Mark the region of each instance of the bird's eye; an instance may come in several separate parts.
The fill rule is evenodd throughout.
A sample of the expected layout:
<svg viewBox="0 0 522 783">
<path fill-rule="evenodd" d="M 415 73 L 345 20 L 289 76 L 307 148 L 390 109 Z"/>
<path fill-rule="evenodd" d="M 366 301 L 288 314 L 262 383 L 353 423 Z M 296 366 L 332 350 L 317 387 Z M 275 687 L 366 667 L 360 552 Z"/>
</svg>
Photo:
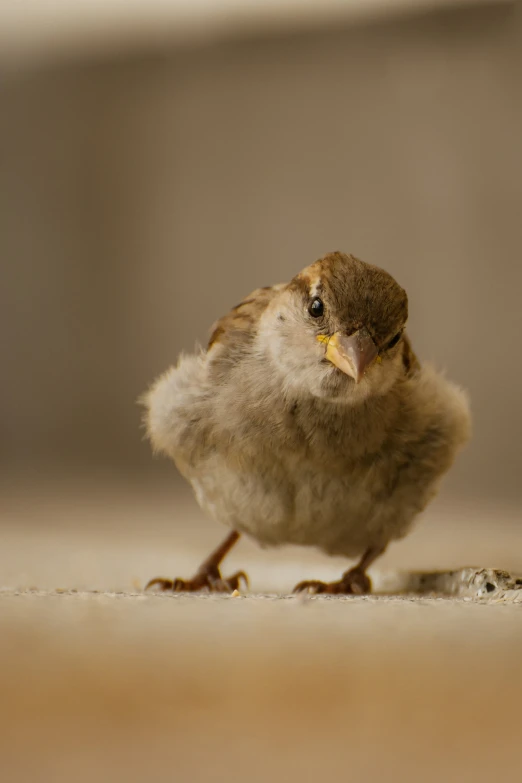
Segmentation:
<svg viewBox="0 0 522 783">
<path fill-rule="evenodd" d="M 389 350 L 391 349 L 398 343 L 401 338 L 402 334 L 402 331 L 398 332 L 387 345 L 385 350 Z"/>
<path fill-rule="evenodd" d="M 324 306 L 322 300 L 316 296 L 311 302 L 308 309 L 311 316 L 315 318 L 321 317 L 324 312 Z"/>
</svg>

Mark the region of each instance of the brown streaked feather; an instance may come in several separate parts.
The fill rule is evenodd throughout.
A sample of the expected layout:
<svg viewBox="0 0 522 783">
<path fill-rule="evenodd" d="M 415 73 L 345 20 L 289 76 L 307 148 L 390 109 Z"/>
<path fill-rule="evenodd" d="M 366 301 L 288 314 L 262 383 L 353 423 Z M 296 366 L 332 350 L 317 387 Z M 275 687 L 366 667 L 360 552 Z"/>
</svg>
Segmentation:
<svg viewBox="0 0 522 783">
<path fill-rule="evenodd" d="M 312 279 L 309 275 L 304 272 L 301 272 L 292 279 L 288 285 L 291 290 L 299 291 L 304 301 L 308 300 L 310 296 L 310 292 L 312 285 Z"/>
<path fill-rule="evenodd" d="M 406 334 L 404 334 L 402 339 L 403 345 L 403 363 L 407 377 L 409 377 L 415 374 L 415 373 L 420 367 L 420 363 L 412 348 L 411 342 Z"/>
<path fill-rule="evenodd" d="M 268 305 L 275 295 L 285 288 L 287 284 L 279 284 L 269 287 L 258 288 L 251 293 L 228 313 L 212 325 L 207 351 L 218 343 L 223 345 L 240 344 L 251 342 L 256 332 L 256 325 Z"/>
</svg>

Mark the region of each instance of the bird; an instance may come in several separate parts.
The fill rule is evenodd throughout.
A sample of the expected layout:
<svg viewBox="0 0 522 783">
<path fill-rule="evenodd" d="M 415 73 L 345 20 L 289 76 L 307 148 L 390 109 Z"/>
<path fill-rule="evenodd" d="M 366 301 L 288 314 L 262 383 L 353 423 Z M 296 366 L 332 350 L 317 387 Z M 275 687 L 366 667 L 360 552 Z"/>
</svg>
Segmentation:
<svg viewBox="0 0 522 783">
<path fill-rule="evenodd" d="M 308 265 L 288 282 L 256 289 L 213 325 L 207 347 L 183 356 L 154 382 L 143 397 L 145 428 L 154 452 L 169 456 L 192 487 L 199 506 L 230 532 L 189 579 L 156 577 L 146 587 L 177 592 L 233 592 L 249 580 L 244 570 L 225 578 L 221 572 L 222 560 L 243 534 L 265 547 L 299 544 L 356 562 L 336 581 L 306 580 L 295 586 L 294 591 L 316 594 L 366 594 L 373 588 L 367 571 L 392 541 L 403 538 L 438 490 L 441 480 L 472 433 L 468 394 L 430 364 L 420 364 L 406 331 L 408 312 L 408 294 L 387 271 L 337 250 Z"/>
</svg>

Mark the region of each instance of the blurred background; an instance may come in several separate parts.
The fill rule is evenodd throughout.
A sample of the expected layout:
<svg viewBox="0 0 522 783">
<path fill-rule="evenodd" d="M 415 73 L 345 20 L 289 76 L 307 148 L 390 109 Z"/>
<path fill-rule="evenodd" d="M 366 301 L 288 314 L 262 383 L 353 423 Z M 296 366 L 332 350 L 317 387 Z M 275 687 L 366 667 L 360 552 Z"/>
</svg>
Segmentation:
<svg viewBox="0 0 522 783">
<path fill-rule="evenodd" d="M 165 774 L 172 726 L 178 734 L 169 768 L 197 781 L 193 763 L 203 758 L 200 729 L 214 738 L 210 756 L 231 780 L 266 780 L 273 724 L 262 715 L 278 715 L 278 769 L 307 781 L 345 770 L 346 719 L 358 718 L 350 768 L 370 779 L 395 779 L 390 761 L 402 747 L 399 780 L 419 779 L 420 757 L 430 756 L 421 778 L 475 780 L 477 772 L 515 772 L 520 691 L 519 660 L 512 616 L 475 606 L 469 615 L 411 614 L 407 604 L 388 613 L 386 602 L 368 618 L 367 604 L 354 602 L 346 625 L 343 604 L 315 603 L 305 628 L 286 602 L 249 604 L 188 604 L 172 619 L 173 601 L 137 596 L 145 581 L 158 574 L 187 576 L 222 535 L 202 514 L 169 462 L 153 458 L 142 433 L 137 398 L 160 372 L 206 338 L 210 324 L 254 288 L 285 280 L 329 250 L 341 249 L 388 269 L 409 292 L 411 336 L 419 358 L 433 361 L 471 393 L 475 435 L 415 533 L 389 551 L 376 569 L 441 569 L 473 564 L 522 570 L 522 413 L 521 315 L 522 269 L 522 3 L 469 0 L 125 0 L 0 0 L 0 594 L 0 638 L 7 651 L 0 688 L 9 707 L 0 723 L 6 780 L 101 780 L 94 744 L 108 770 L 118 757 L 127 781 Z M 305 551 L 266 552 L 242 541 L 226 566 L 249 570 L 254 590 L 286 592 L 302 578 L 337 578 L 347 564 Z M 309 703 L 319 712 L 335 706 L 335 730 L 327 723 L 313 764 L 299 762 Z M 248 695 L 250 724 L 262 743 L 243 737 L 236 767 L 230 769 L 227 749 Z M 376 736 L 389 735 L 387 753 L 374 754 Z M 69 756 L 55 753 L 67 736 Z M 113 731 L 106 749 L 99 729 Z M 211 760 L 203 779 L 217 779 Z M 401 730 L 415 736 L 413 753 Z M 504 722 L 490 721 L 485 704 Z M 134 593 L 135 603 L 113 600 Z M 468 753 L 459 757 L 458 735 Z M 444 767 L 453 752 L 453 774 Z M 139 752 L 147 730 L 147 753 Z"/>
</svg>

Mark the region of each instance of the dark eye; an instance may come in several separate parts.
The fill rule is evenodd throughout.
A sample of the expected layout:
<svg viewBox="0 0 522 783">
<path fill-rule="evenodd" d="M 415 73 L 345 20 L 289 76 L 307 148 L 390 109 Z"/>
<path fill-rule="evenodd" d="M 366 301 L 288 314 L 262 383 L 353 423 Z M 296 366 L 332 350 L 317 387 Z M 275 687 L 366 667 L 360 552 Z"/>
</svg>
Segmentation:
<svg viewBox="0 0 522 783">
<path fill-rule="evenodd" d="M 386 351 L 391 349 L 398 343 L 401 338 L 402 334 L 402 330 L 401 332 L 397 333 L 393 338 L 388 344 L 386 347 Z"/>
<path fill-rule="evenodd" d="M 321 317 L 324 312 L 324 306 L 322 300 L 316 296 L 311 302 L 308 309 L 311 316 L 315 318 Z"/>
</svg>

